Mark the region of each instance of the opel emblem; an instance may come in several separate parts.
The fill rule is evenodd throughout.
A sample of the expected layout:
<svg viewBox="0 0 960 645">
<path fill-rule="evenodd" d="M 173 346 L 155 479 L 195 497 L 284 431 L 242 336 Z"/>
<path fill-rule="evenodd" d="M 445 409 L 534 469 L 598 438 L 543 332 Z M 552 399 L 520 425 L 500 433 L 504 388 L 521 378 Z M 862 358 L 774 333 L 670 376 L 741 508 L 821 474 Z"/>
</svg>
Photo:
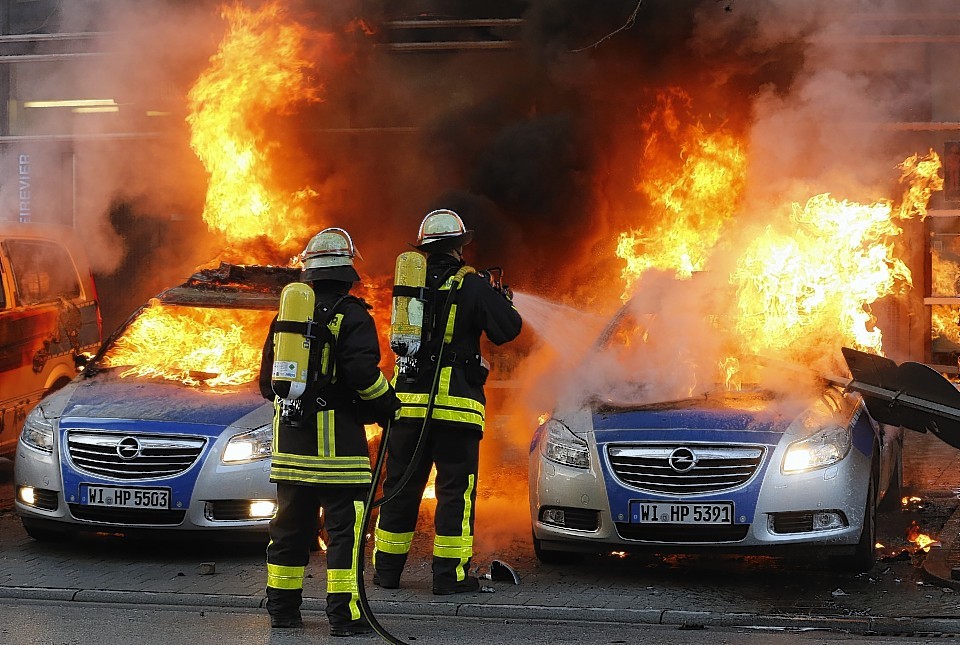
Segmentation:
<svg viewBox="0 0 960 645">
<path fill-rule="evenodd" d="M 116 452 L 121 459 L 126 460 L 131 460 L 136 458 L 141 455 L 142 447 L 139 440 L 132 436 L 128 436 L 121 439 L 116 446 Z"/>
<path fill-rule="evenodd" d="M 683 447 L 674 449 L 668 458 L 668 462 L 671 468 L 676 471 L 682 473 L 690 471 L 697 464 L 697 457 L 690 449 Z"/>
</svg>

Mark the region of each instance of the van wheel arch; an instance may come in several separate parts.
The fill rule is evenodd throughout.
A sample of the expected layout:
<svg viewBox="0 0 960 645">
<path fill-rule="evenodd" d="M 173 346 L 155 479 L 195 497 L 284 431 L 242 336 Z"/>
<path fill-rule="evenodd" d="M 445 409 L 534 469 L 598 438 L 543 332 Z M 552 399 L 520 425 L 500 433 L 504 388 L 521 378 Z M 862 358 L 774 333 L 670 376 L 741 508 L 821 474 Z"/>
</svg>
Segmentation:
<svg viewBox="0 0 960 645">
<path fill-rule="evenodd" d="M 41 398 L 45 398 L 51 394 L 64 387 L 69 383 L 70 383 L 71 379 L 65 376 L 60 376 L 62 377 L 57 378 L 45 392 Z"/>
</svg>

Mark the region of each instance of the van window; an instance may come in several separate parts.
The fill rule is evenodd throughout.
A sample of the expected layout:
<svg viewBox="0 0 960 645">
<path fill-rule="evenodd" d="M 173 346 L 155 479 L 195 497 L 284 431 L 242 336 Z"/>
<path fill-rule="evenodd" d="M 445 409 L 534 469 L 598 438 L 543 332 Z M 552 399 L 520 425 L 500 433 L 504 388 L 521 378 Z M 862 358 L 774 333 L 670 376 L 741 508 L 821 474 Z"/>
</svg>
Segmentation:
<svg viewBox="0 0 960 645">
<path fill-rule="evenodd" d="M 71 257 L 64 247 L 54 242 L 33 240 L 7 240 L 4 244 L 10 262 L 20 306 L 56 301 L 61 297 L 72 299 L 81 296 L 81 287 Z"/>
</svg>

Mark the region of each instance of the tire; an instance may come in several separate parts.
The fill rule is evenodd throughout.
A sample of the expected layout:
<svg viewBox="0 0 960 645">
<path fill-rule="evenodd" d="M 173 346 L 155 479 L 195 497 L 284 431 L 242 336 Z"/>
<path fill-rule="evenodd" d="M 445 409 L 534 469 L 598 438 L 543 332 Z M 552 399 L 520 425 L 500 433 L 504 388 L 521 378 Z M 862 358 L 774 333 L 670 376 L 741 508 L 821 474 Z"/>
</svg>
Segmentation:
<svg viewBox="0 0 960 645">
<path fill-rule="evenodd" d="M 543 549 L 541 540 L 533 536 L 533 543 L 535 555 L 540 562 L 546 564 L 550 564 L 563 565 L 580 563 L 583 559 L 583 554 L 574 552 L 568 552 Z"/>
<path fill-rule="evenodd" d="M 890 482 L 883 498 L 878 505 L 878 510 L 886 512 L 899 510 L 902 506 L 901 501 L 903 494 L 903 457 L 901 451 Z"/>
<path fill-rule="evenodd" d="M 864 573 L 872 569 L 876 563 L 877 507 L 876 499 L 877 493 L 874 480 L 872 476 L 869 485 L 860 540 L 854 549 L 852 557 L 847 561 L 844 567 L 848 571 L 856 573 Z"/>
</svg>

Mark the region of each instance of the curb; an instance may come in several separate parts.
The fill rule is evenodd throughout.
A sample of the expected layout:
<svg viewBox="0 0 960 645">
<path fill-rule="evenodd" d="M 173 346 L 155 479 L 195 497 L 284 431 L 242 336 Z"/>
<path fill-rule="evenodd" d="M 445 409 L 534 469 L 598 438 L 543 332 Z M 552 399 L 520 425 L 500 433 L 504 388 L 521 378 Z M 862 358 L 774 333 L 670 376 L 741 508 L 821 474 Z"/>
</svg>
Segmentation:
<svg viewBox="0 0 960 645">
<path fill-rule="evenodd" d="M 545 620 L 659 625 L 676 626 L 682 629 L 703 629 L 709 627 L 743 628 L 773 631 L 795 632 L 819 630 L 864 635 L 895 635 L 900 636 L 960 634 L 960 618 L 928 617 L 850 617 L 774 614 L 723 613 L 705 611 L 604 609 L 531 605 L 509 605 L 439 602 L 424 602 L 370 601 L 374 614 L 432 616 L 517 620 Z M 262 609 L 266 599 L 259 597 L 224 594 L 205 594 L 19 587 L 0 586 L 0 599 L 127 604 L 134 605 L 156 605 L 202 609 L 213 607 L 249 609 Z M 326 600 L 316 598 L 303 598 L 303 610 L 323 612 Z"/>
</svg>

